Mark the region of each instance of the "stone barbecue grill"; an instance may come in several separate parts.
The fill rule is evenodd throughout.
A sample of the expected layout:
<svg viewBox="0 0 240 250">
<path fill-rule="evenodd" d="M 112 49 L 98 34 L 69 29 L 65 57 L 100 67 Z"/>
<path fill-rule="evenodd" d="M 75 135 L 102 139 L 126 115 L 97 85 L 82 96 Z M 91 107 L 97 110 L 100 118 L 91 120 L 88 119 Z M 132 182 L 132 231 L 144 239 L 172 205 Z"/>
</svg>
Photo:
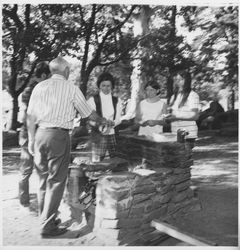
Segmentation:
<svg viewBox="0 0 240 250">
<path fill-rule="evenodd" d="M 82 191 L 81 188 L 85 175 L 96 187 L 93 197 L 94 201 L 86 210 L 94 216 L 93 231 L 97 237 L 106 242 L 107 245 L 146 245 L 151 239 L 151 237 L 157 237 L 153 233 L 155 229 L 150 224 L 153 219 L 160 219 L 164 220 L 170 216 L 176 216 L 181 213 L 185 213 L 189 211 L 201 209 L 200 203 L 194 195 L 190 186 L 191 182 L 191 167 L 193 163 L 191 155 L 191 149 L 185 148 L 185 143 L 171 142 L 155 142 L 151 140 L 133 135 L 121 134 L 118 138 L 118 149 L 119 157 L 98 163 L 90 163 L 90 151 L 85 150 L 75 154 L 69 177 L 68 184 L 68 199 L 69 205 L 74 209 L 73 217 L 77 218 L 84 206 L 78 201 Z M 142 167 L 142 158 L 145 158 L 145 163 Z"/>
</svg>

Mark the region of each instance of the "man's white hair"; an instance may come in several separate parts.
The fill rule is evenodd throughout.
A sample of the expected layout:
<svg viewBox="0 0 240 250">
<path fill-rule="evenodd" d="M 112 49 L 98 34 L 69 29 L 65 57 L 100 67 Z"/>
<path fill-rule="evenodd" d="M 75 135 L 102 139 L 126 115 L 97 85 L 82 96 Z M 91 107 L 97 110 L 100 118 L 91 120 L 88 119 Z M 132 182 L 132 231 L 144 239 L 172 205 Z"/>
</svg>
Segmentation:
<svg viewBox="0 0 240 250">
<path fill-rule="evenodd" d="M 67 67 L 70 68 L 70 65 L 63 57 L 59 56 L 58 57 L 52 60 L 49 64 L 50 71 L 53 73 L 60 72 L 64 72 Z"/>
</svg>

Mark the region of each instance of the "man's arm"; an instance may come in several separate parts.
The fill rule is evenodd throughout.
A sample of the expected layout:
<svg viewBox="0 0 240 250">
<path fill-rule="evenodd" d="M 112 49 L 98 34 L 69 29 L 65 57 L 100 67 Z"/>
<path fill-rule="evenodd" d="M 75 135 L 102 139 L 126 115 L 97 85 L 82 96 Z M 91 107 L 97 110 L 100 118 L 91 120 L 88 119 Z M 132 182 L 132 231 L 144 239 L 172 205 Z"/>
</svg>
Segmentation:
<svg viewBox="0 0 240 250">
<path fill-rule="evenodd" d="M 33 155 L 34 153 L 34 143 L 35 139 L 36 125 L 36 120 L 35 116 L 28 114 L 27 115 L 27 120 L 28 136 L 28 149 L 30 154 Z"/>
<path fill-rule="evenodd" d="M 79 88 L 76 87 L 75 90 L 76 91 L 75 94 L 74 105 L 76 109 L 80 114 L 81 117 L 84 118 L 88 118 L 89 122 L 92 126 L 106 125 L 106 124 L 108 125 L 105 118 L 101 118 L 95 111 L 93 106 L 95 105 L 94 102 L 93 98 L 91 98 L 87 101 L 82 93 Z"/>
<path fill-rule="evenodd" d="M 97 126 L 95 127 L 102 125 L 114 126 L 113 125 L 110 121 L 108 121 L 104 118 L 100 117 L 94 109 L 88 117 L 89 123 L 93 126 Z"/>
</svg>

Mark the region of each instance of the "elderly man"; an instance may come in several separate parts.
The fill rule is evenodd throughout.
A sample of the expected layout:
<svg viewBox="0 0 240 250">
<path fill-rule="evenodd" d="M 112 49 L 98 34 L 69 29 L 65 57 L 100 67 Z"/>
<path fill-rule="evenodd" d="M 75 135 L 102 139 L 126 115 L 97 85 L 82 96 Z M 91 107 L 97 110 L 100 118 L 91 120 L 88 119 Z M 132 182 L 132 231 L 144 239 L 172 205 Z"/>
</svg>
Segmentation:
<svg viewBox="0 0 240 250">
<path fill-rule="evenodd" d="M 28 146 L 29 152 L 33 154 L 40 182 L 38 198 L 39 207 L 39 211 L 41 218 L 41 233 L 42 237 L 50 237 L 62 234 L 66 232 L 66 228 L 59 227 L 56 219 L 59 205 L 62 198 L 67 177 L 70 154 L 70 144 L 69 131 L 73 125 L 73 120 L 78 112 L 82 118 L 87 117 L 99 123 L 103 123 L 106 121 L 99 117 L 87 103 L 85 98 L 79 88 L 68 82 L 70 67 L 67 61 L 61 57 L 58 57 L 51 61 L 49 65 L 52 77 L 38 84 L 34 89 L 31 96 L 27 112 L 27 116 L 29 143 Z M 38 125 L 38 129 L 36 131 L 36 125 Z"/>
</svg>

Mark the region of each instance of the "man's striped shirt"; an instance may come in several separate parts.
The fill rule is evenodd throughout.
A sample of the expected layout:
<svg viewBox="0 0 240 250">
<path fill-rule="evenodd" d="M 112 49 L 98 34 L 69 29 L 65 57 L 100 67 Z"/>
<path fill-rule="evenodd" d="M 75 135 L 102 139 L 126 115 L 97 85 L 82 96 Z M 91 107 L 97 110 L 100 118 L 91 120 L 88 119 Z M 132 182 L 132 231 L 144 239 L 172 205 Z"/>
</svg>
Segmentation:
<svg viewBox="0 0 240 250">
<path fill-rule="evenodd" d="M 193 91 L 191 91 L 189 95 L 187 100 L 184 105 L 179 108 L 179 105 L 182 99 L 182 94 L 178 94 L 178 95 L 172 107 L 172 112 L 176 114 L 180 117 L 182 116 L 186 116 L 192 109 L 199 109 L 199 97 L 197 93 Z M 177 130 L 180 129 L 186 130 L 189 134 L 185 137 L 188 138 L 197 138 L 198 134 L 198 128 L 196 122 L 197 121 L 174 121 L 176 122 L 172 122 L 171 125 L 172 133 L 177 133 Z"/>
<path fill-rule="evenodd" d="M 80 116 L 84 118 L 89 116 L 93 110 L 87 103 L 85 98 L 79 88 L 75 86 L 66 80 L 62 75 L 54 74 L 51 78 L 41 82 L 35 87 L 32 93 L 29 103 L 27 114 L 32 115 L 36 117 L 36 121 L 39 126 L 44 128 L 49 127 L 57 127 L 69 129 L 72 129 L 73 125 L 73 120 L 76 116 L 76 113 L 79 112 Z"/>
</svg>

